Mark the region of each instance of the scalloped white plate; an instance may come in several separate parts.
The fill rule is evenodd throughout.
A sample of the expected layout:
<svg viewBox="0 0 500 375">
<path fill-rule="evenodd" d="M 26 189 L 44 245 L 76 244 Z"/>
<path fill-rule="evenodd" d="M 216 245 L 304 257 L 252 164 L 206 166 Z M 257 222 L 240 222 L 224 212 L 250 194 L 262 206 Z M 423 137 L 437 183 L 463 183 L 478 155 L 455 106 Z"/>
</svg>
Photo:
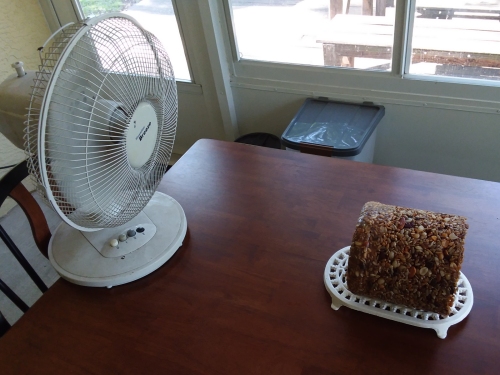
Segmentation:
<svg viewBox="0 0 500 375">
<path fill-rule="evenodd" d="M 332 298 L 332 309 L 337 310 L 342 306 L 395 321 L 423 328 L 427 328 L 434 329 L 439 337 L 443 339 L 446 337 L 448 328 L 452 325 L 456 324 L 463 320 L 470 312 L 473 304 L 473 294 L 471 286 L 468 280 L 462 272 L 460 273 L 457 292 L 455 295 L 455 300 L 449 316 L 445 317 L 436 313 L 413 309 L 402 305 L 394 304 L 371 298 L 356 295 L 350 292 L 347 288 L 345 275 L 348 263 L 350 247 L 348 246 L 336 252 L 328 261 L 324 273 L 324 282 L 327 290 Z"/>
</svg>

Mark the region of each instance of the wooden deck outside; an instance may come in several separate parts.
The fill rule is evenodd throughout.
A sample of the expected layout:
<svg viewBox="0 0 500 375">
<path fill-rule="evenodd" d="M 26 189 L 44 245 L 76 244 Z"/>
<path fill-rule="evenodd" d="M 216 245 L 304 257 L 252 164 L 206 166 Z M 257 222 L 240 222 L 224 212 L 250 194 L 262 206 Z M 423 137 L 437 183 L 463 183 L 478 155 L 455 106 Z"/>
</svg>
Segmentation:
<svg viewBox="0 0 500 375">
<path fill-rule="evenodd" d="M 421 19 L 417 17 L 414 28 L 412 47 L 412 62 L 430 62 L 444 64 L 468 66 L 493 67 L 500 68 L 500 22 L 483 22 L 472 25 L 460 20 Z M 323 43 L 324 65 L 329 66 L 342 66 L 342 58 L 347 56 L 350 66 L 354 66 L 354 59 L 358 57 L 384 59 L 390 60 L 392 56 L 394 21 L 391 17 L 377 17 L 346 15 L 337 15 L 330 23 L 326 31 L 316 42 Z"/>
</svg>

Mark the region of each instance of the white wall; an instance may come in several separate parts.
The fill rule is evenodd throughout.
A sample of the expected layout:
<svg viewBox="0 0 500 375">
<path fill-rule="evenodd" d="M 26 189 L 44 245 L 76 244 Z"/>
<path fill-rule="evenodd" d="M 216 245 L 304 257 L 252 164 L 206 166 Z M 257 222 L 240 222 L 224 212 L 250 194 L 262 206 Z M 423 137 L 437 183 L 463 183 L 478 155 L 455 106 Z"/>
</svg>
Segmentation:
<svg viewBox="0 0 500 375">
<path fill-rule="evenodd" d="M 28 69 L 36 69 L 40 61 L 38 57 L 37 48 L 41 46 L 50 34 L 48 26 L 39 4 L 37 0 L 19 0 L 15 1 L 5 0 L 0 0 L 0 82 L 9 75 L 15 72 L 10 66 L 14 61 L 22 60 Z"/>
<path fill-rule="evenodd" d="M 439 108 L 388 103 L 378 99 L 377 103 L 385 106 L 385 115 L 378 127 L 374 163 L 453 175 L 496 181 L 500 181 L 500 116 L 495 113 L 486 113 Z M 242 134 L 258 131 L 265 131 L 280 136 L 296 113 L 307 96 L 293 93 L 284 93 L 235 87 L 234 92 L 239 127 Z M 362 98 L 351 98 L 351 100 L 361 102 Z M 333 94 L 329 97 L 334 100 L 337 96 Z"/>
<path fill-rule="evenodd" d="M 385 117 L 381 124 L 378 134 L 375 163 L 474 178 L 500 182 L 500 118 L 498 114 L 443 109 L 396 105 L 387 105 Z"/>
</svg>

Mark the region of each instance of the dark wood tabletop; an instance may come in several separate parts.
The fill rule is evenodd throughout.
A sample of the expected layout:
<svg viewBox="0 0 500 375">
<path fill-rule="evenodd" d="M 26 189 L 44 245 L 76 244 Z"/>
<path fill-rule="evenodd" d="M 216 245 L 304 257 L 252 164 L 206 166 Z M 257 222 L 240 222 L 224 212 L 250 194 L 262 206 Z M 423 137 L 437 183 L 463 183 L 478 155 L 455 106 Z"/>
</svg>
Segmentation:
<svg viewBox="0 0 500 375">
<path fill-rule="evenodd" d="M 200 140 L 167 173 L 159 189 L 175 198 L 184 208 L 188 222 L 188 233 L 184 244 L 167 264 L 143 279 L 110 289 L 82 287 L 60 280 L 24 315 L 0 341 L 0 374 L 274 374 L 469 374 L 497 374 L 500 370 L 500 184 L 496 183 L 382 166 L 221 141 Z M 465 320 L 449 329 L 446 339 L 439 339 L 434 331 L 394 322 L 342 307 L 337 311 L 330 309 L 331 300 L 323 283 L 323 274 L 327 260 L 340 248 L 349 245 L 362 205 L 369 200 L 466 216 L 470 225 L 462 270 L 471 283 L 474 293 L 474 307 Z"/>
</svg>

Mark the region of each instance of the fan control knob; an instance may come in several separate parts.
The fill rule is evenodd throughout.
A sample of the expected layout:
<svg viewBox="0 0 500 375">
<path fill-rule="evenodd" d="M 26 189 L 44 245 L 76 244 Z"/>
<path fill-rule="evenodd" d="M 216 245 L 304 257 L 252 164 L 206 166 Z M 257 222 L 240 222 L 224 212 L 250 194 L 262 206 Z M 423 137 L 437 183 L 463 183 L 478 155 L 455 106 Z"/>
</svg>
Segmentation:
<svg viewBox="0 0 500 375">
<path fill-rule="evenodd" d="M 120 242 L 123 242 L 127 240 L 127 235 L 125 234 L 120 234 L 118 238 Z"/>
<path fill-rule="evenodd" d="M 137 227 L 136 229 L 137 233 L 143 233 L 145 230 L 145 228 L 143 227 Z"/>
<path fill-rule="evenodd" d="M 129 229 L 127 232 L 127 236 L 130 237 L 134 237 L 136 235 L 136 231 L 133 229 Z"/>
<path fill-rule="evenodd" d="M 116 239 L 111 239 L 110 242 L 110 246 L 115 247 L 119 246 L 118 245 L 118 240 Z"/>
</svg>

